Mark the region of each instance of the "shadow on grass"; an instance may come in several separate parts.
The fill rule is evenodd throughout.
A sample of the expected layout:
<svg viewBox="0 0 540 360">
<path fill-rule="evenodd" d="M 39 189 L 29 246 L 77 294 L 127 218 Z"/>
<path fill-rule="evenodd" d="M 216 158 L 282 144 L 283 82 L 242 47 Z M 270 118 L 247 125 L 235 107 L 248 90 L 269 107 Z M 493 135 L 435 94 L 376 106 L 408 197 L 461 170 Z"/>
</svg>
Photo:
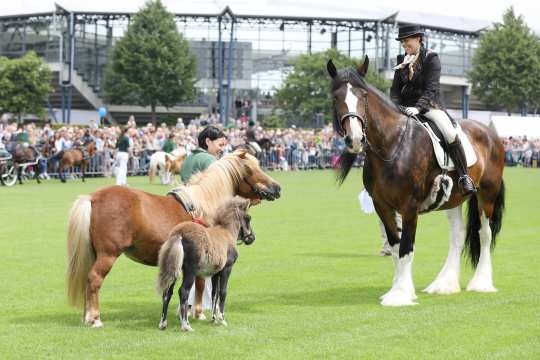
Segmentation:
<svg viewBox="0 0 540 360">
<path fill-rule="evenodd" d="M 294 255 L 299 256 L 312 257 L 333 258 L 365 258 L 378 257 L 374 254 L 350 253 L 334 253 L 314 252 L 309 252 L 305 253 L 297 253 Z"/>
<path fill-rule="evenodd" d="M 378 306 L 378 297 L 388 289 L 381 287 L 343 287 L 337 288 L 305 291 L 287 292 L 259 292 L 234 296 L 234 301 L 227 302 L 227 310 L 232 313 L 268 313 L 270 306 L 336 307 L 366 304 Z M 158 327 L 161 311 L 161 301 L 116 301 L 106 303 L 101 310 L 101 318 L 106 327 L 110 327 L 144 331 Z M 85 328 L 82 322 L 82 312 L 74 309 L 67 309 L 63 311 L 54 312 L 37 315 L 13 317 L 7 321 L 16 324 L 42 324 L 76 328 Z M 178 302 L 173 300 L 170 305 L 168 317 L 169 321 L 176 317 Z M 194 321 L 198 323 L 212 325 L 207 321 Z M 205 311 L 206 315 L 210 316 L 209 311 Z"/>
</svg>

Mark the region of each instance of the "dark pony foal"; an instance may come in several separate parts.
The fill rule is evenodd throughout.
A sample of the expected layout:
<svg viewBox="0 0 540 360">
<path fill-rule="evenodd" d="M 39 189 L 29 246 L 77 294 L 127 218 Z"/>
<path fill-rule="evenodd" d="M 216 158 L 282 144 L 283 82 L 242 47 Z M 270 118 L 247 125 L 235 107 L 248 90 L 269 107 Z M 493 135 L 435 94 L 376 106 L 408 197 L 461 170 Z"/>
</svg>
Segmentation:
<svg viewBox="0 0 540 360">
<path fill-rule="evenodd" d="M 227 291 L 228 280 L 235 262 L 238 256 L 236 245 L 237 239 L 248 245 L 255 241 L 255 236 L 250 226 L 250 215 L 246 214 L 251 201 L 235 197 L 217 210 L 213 226 L 209 228 L 194 222 L 185 222 L 178 225 L 172 230 L 168 240 L 163 245 L 159 253 L 159 273 L 157 289 L 158 293 L 162 294 L 163 304 L 161 320 L 159 326 L 163 331 L 167 326 L 167 316 L 168 306 L 173 293 L 175 283 L 182 271 L 184 277 L 179 291 L 181 330 L 186 331 L 193 331 L 188 320 L 188 296 L 197 276 L 202 277 L 212 276 L 212 321 L 227 326 L 224 317 L 224 308 Z"/>
</svg>

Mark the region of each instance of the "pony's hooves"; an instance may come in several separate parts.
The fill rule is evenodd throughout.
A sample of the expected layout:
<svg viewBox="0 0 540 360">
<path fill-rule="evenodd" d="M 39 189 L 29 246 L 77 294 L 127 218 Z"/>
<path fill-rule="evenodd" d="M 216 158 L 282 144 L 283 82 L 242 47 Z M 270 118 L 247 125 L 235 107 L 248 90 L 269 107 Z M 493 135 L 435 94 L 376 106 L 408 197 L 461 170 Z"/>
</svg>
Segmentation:
<svg viewBox="0 0 540 360">
<path fill-rule="evenodd" d="M 161 330 L 165 330 L 167 327 L 167 322 L 166 320 L 162 320 L 161 322 L 160 320 L 159 329 Z"/>
<path fill-rule="evenodd" d="M 94 321 L 91 326 L 93 328 L 100 328 L 104 326 L 105 325 L 101 322 L 102 321 L 98 319 Z"/>
<path fill-rule="evenodd" d="M 203 314 L 205 313 L 200 312 L 202 313 L 196 314 L 195 314 L 194 318 L 198 320 L 205 320 L 207 319 L 205 315 Z"/>
<path fill-rule="evenodd" d="M 385 294 L 381 300 L 381 305 L 386 306 L 395 306 L 393 307 L 402 306 L 409 306 L 419 304 L 414 301 L 418 297 L 413 293 L 406 292 L 402 290 L 392 290 L 386 294 Z"/>
<path fill-rule="evenodd" d="M 442 280 L 437 279 L 422 291 L 429 294 L 448 295 L 458 293 L 462 290 L 459 285 L 459 281 L 455 280 L 446 280 L 448 281 Z"/>
</svg>

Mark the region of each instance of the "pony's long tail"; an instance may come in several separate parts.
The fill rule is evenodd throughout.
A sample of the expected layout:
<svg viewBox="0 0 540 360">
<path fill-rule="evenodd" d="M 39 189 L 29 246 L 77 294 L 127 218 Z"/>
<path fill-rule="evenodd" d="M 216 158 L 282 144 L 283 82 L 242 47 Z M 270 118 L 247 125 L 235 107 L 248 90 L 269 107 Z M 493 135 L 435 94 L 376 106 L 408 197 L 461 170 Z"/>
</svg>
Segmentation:
<svg viewBox="0 0 540 360">
<path fill-rule="evenodd" d="M 182 242 L 182 236 L 179 234 L 173 234 L 162 246 L 159 253 L 159 261 L 158 259 L 159 272 L 156 290 L 160 296 L 172 285 L 174 284 L 180 275 L 182 270 L 184 256 L 184 252 Z"/>
<path fill-rule="evenodd" d="M 68 260 L 68 264 L 66 276 L 66 281 L 67 295 L 69 304 L 75 307 L 80 307 L 84 306 L 88 274 L 96 258 L 95 252 L 91 243 L 90 238 L 91 204 L 91 197 L 88 195 L 81 195 L 74 203 L 71 209 L 69 218 L 67 246 Z"/>
<path fill-rule="evenodd" d="M 469 200 L 468 205 L 468 219 L 465 243 L 465 247 L 469 250 L 468 255 L 474 268 L 476 268 L 479 262 L 481 246 L 479 232 L 481 225 L 477 195 L 473 195 Z M 501 230 L 503 214 L 505 206 L 505 186 L 504 181 L 501 181 L 501 186 L 495 199 L 493 213 L 489 220 L 492 235 L 491 244 L 491 249 L 495 248 L 496 241 L 496 237 Z"/>
</svg>

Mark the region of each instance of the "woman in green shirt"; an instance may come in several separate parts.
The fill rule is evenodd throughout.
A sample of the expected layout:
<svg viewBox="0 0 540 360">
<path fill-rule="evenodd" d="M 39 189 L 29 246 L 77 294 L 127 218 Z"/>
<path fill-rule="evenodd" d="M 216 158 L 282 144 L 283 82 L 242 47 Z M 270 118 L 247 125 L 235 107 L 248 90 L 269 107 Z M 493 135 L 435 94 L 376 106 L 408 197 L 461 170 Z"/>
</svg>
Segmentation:
<svg viewBox="0 0 540 360">
<path fill-rule="evenodd" d="M 184 183 L 187 183 L 192 176 L 196 173 L 206 169 L 222 155 L 225 146 L 227 142 L 227 138 L 224 132 L 215 126 L 209 125 L 199 133 L 198 140 L 199 147 L 192 152 L 183 162 L 180 172 L 181 178 Z M 211 278 L 206 278 L 204 282 L 197 278 L 195 283 L 190 292 L 188 302 L 191 307 L 195 304 L 195 286 L 198 290 L 199 294 L 203 291 L 202 302 L 203 310 L 211 309 L 212 300 L 211 295 L 212 289 Z M 204 319 L 204 314 L 197 314 L 193 311 L 195 318 Z"/>
<path fill-rule="evenodd" d="M 183 183 L 187 183 L 193 174 L 204 170 L 221 156 L 224 148 L 227 142 L 227 138 L 224 132 L 215 126 L 210 125 L 201 131 L 198 137 L 198 143 L 199 147 L 192 152 L 184 161 L 181 168 L 180 175 Z"/>
</svg>

